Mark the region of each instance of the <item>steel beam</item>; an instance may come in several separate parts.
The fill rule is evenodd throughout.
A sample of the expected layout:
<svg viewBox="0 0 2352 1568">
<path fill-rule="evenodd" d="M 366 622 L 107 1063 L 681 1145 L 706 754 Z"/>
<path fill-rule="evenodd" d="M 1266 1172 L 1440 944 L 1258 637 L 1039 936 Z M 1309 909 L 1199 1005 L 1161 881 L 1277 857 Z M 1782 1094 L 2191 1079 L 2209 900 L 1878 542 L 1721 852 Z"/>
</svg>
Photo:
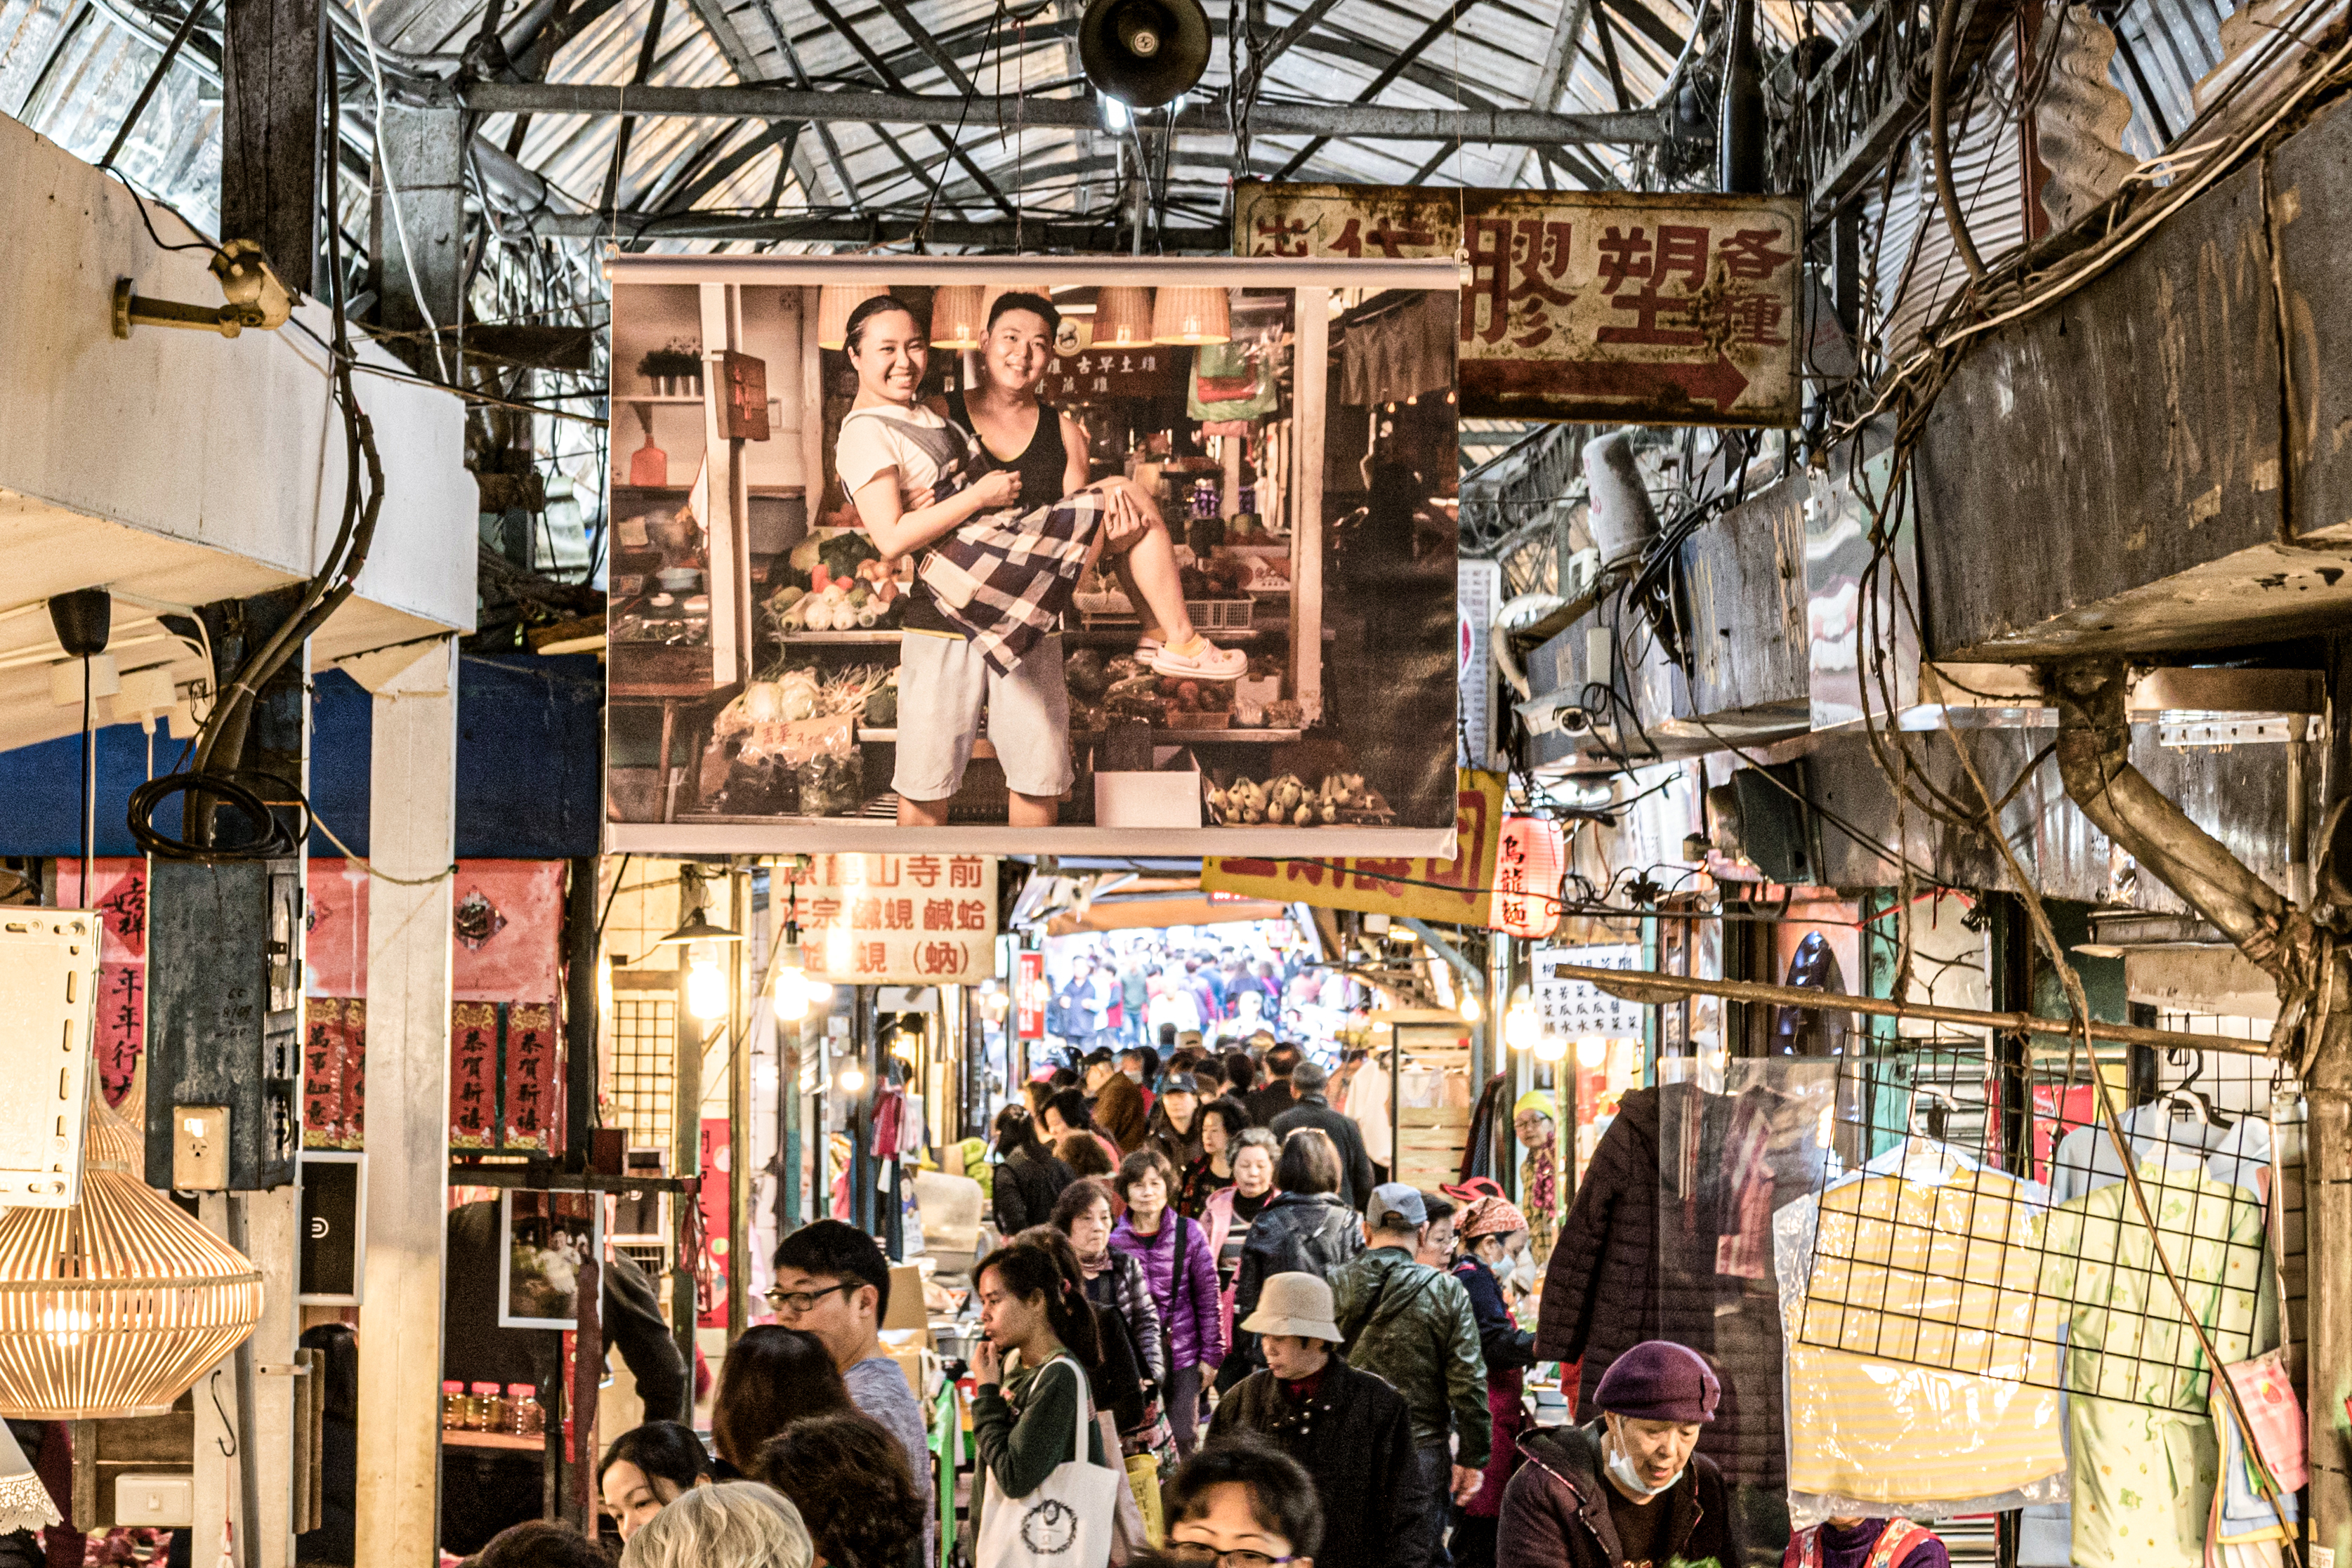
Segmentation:
<svg viewBox="0 0 2352 1568">
<path fill-rule="evenodd" d="M 484 113 L 618 115 L 625 110 L 633 117 L 798 120 L 823 125 L 847 122 L 937 125 L 1019 123 L 1036 128 L 1097 129 L 1098 111 L 1092 99 L 976 96 L 968 102 L 958 97 L 877 92 L 483 82 L 439 89 L 436 107 Z M 1356 140 L 1446 141 L 1510 145 L 1650 144 L 1664 139 L 1663 119 L 1652 112 L 1568 114 L 1520 109 L 1460 110 L 1261 100 L 1251 111 L 1253 134 L 1328 136 Z M 1192 106 L 1174 121 L 1179 132 L 1224 133 L 1230 131 L 1221 108 L 1205 104 Z"/>
<path fill-rule="evenodd" d="M 919 214 L 912 212 L 866 216 L 823 214 L 806 216 L 685 213 L 620 215 L 617 222 L 608 214 L 545 213 L 530 219 L 531 231 L 542 237 L 604 237 L 617 232 L 624 244 L 638 240 L 698 239 L 740 241 L 793 241 L 864 246 L 903 236 Z M 1022 219 L 961 220 L 935 215 L 924 237 L 934 246 L 1009 250 L 1017 247 L 1092 252 L 1122 251 L 1127 244 L 1114 221 L 1058 219 L 1048 214 L 1030 213 Z M 1230 254 L 1231 232 L 1223 226 L 1167 230 L 1163 237 L 1171 254 Z"/>
</svg>

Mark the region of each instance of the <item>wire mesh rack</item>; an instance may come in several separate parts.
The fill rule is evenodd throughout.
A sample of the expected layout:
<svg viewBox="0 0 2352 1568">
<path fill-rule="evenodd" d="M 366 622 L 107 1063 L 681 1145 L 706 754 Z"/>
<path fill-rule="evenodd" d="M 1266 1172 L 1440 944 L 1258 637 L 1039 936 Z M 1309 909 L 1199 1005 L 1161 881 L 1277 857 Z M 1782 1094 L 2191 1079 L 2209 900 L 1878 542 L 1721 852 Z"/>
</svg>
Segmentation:
<svg viewBox="0 0 2352 1568">
<path fill-rule="evenodd" d="M 2224 1364 L 2242 1360 L 2300 1334 L 2303 1282 L 2302 1097 L 2283 1065 L 2238 1051 L 2167 1052 L 2161 1061 L 2067 1050 L 2063 1040 L 2002 1051 L 1982 1038 L 1853 1038 L 1860 1051 L 1843 1062 L 1802 1293 L 1791 1329 L 1797 1345 L 1899 1364 L 2048 1387 L 2158 1409 L 2203 1412 L 2212 1373 L 2198 1330 Z M 2119 1128 L 2102 1123 L 2094 1070 L 2107 1075 Z M 2126 1178 L 2116 1133 L 2128 1151 L 2138 1190 Z M 2173 1018 L 2167 1028 L 2199 1030 L 2189 1019 Z"/>
</svg>

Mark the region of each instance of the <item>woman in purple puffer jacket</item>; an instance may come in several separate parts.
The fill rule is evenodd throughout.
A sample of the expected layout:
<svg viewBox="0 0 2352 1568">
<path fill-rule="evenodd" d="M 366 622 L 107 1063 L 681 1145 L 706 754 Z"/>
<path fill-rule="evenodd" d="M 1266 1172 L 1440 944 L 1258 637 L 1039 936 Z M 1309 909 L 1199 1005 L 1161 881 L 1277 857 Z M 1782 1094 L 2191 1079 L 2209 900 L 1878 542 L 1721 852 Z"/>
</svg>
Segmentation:
<svg viewBox="0 0 2352 1568">
<path fill-rule="evenodd" d="M 1168 1369 L 1163 1401 L 1181 1456 L 1189 1458 L 1195 1447 L 1202 1390 L 1213 1375 L 1225 1350 L 1213 1249 L 1198 1222 L 1181 1217 L 1170 1204 L 1177 1184 L 1173 1166 L 1156 1149 L 1143 1148 L 1125 1157 L 1115 1183 L 1129 1209 L 1111 1236 L 1112 1248 L 1139 1261 L 1164 1327 Z"/>
</svg>

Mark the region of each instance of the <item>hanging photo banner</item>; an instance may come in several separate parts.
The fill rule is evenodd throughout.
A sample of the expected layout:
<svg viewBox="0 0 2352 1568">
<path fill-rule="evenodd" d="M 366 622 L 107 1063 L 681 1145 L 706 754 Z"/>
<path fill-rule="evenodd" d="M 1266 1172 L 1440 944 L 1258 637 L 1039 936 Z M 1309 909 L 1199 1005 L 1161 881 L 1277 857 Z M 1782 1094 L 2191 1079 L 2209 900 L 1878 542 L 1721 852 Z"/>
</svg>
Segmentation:
<svg viewBox="0 0 2352 1568">
<path fill-rule="evenodd" d="M 1266 860 L 1215 856 L 1203 862 L 1202 887 L 1274 901 L 1478 926 L 1491 924 L 1497 852 L 1503 827 L 1504 782 L 1498 774 L 1464 769 L 1459 774 L 1455 838 L 1462 852 L 1454 859 L 1404 858 L 1301 859 Z"/>
<path fill-rule="evenodd" d="M 1259 257 L 1453 257 L 1465 252 L 1471 274 L 1459 297 L 1460 413 L 1465 417 L 1675 424 L 1793 426 L 1800 413 L 1801 212 L 1796 198 L 1251 183 L 1236 186 L 1235 254 Z M 1378 360 L 1391 347 L 1368 340 L 1362 350 Z"/>
<path fill-rule="evenodd" d="M 811 977 L 841 983 L 910 986 L 978 982 L 994 974 L 998 866 L 994 857 L 957 854 L 814 854 L 801 871 L 781 862 L 774 874 L 786 887 L 770 898 L 779 942 L 786 915 L 796 913 L 806 970 Z"/>
<path fill-rule="evenodd" d="M 1454 858 L 1459 440 L 1454 392 L 1458 270 L 1450 260 L 644 255 L 611 258 L 613 397 L 605 849 L 667 855 L 884 852 Z M 1405 333 L 1412 355 L 1370 361 L 1364 346 Z"/>
<path fill-rule="evenodd" d="M 1645 1011 L 1640 1005 L 1609 995 L 1589 981 L 1559 977 L 1559 966 L 1633 971 L 1644 967 L 1637 943 L 1563 946 L 1539 946 L 1533 952 L 1534 993 L 1543 1029 L 1549 1034 L 1564 1038 L 1642 1036 Z"/>
</svg>

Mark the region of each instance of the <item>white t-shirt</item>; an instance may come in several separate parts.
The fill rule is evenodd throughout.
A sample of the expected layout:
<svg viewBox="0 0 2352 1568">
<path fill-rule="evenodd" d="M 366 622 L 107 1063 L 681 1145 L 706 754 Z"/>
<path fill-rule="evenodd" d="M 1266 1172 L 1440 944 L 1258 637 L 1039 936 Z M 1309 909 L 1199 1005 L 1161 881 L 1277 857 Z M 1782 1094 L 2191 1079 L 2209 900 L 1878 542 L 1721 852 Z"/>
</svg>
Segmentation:
<svg viewBox="0 0 2352 1568">
<path fill-rule="evenodd" d="M 877 406 L 852 410 L 844 420 L 835 444 L 836 468 L 845 494 L 852 497 L 884 472 L 896 468 L 902 496 L 936 486 L 941 467 L 934 454 L 907 431 L 908 424 L 928 431 L 947 432 L 947 420 L 929 408 L 919 404 L 908 407 Z"/>
</svg>

